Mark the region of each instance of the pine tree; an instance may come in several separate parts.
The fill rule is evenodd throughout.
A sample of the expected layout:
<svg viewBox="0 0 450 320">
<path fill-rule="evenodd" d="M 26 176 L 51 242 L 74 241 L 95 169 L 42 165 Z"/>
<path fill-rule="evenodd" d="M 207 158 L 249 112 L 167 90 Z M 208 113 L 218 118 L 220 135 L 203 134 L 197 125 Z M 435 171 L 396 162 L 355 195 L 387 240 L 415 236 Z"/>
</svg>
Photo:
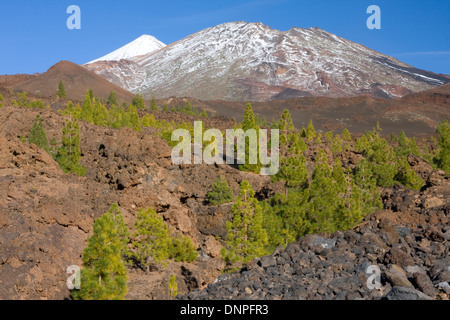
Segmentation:
<svg viewBox="0 0 450 320">
<path fill-rule="evenodd" d="M 55 159 L 55 157 L 57 153 L 57 147 L 58 143 L 55 137 L 54 136 L 50 142 L 50 153 Z"/>
<path fill-rule="evenodd" d="M 314 127 L 313 122 L 314 121 L 310 120 L 307 127 L 306 132 L 306 138 L 311 141 L 315 138 L 316 138 L 317 134 Z"/>
<path fill-rule="evenodd" d="M 285 140 L 287 140 L 288 134 L 294 133 L 293 132 L 295 128 L 293 124 L 292 118 L 289 111 L 290 110 L 284 109 L 278 126 L 281 131 L 280 137 L 280 141 L 283 136 Z M 280 142 L 281 145 L 281 140 Z"/>
<path fill-rule="evenodd" d="M 379 133 L 382 129 L 378 129 L 371 131 L 365 133 L 366 141 L 360 140 L 361 142 L 357 143 L 357 147 L 361 149 L 364 157 L 369 161 L 372 172 L 377 181 L 377 185 L 383 187 L 389 187 L 394 185 L 394 178 L 398 169 L 397 159 L 393 149 L 384 138 L 380 137 Z"/>
<path fill-rule="evenodd" d="M 66 98 L 66 93 L 63 82 L 61 81 L 60 81 L 58 86 L 57 95 L 60 98 Z"/>
<path fill-rule="evenodd" d="M 290 146 L 290 142 L 291 136 L 294 132 L 295 129 L 292 120 L 291 116 L 288 110 L 286 109 L 285 109 L 282 114 L 281 118 L 278 123 L 277 127 L 280 131 L 279 141 L 280 147 L 279 145 L 280 157 L 284 158 L 288 156 L 288 150 Z"/>
<path fill-rule="evenodd" d="M 169 109 L 167 104 L 164 104 L 162 110 L 162 111 L 167 112 L 169 112 Z"/>
<path fill-rule="evenodd" d="M 3 103 L 2 102 L 4 99 L 3 95 L 1 93 L 0 95 L 0 108 L 3 107 Z"/>
<path fill-rule="evenodd" d="M 330 168 L 325 154 L 323 150 L 321 150 L 316 164 L 309 192 L 309 204 L 308 217 L 312 224 L 312 232 L 323 232 L 330 233 L 336 231 L 336 226 L 335 217 L 340 213 L 338 213 L 343 206 L 343 199 L 339 197 L 339 190 L 336 189 L 336 185 L 333 181 L 332 172 Z"/>
<path fill-rule="evenodd" d="M 143 97 L 142 94 L 137 94 L 132 100 L 131 105 L 137 108 L 138 109 L 144 110 L 145 108 L 145 102 Z"/>
<path fill-rule="evenodd" d="M 290 188 L 303 188 L 307 187 L 307 179 L 306 160 L 304 156 L 302 155 L 297 141 L 302 140 L 295 136 L 296 135 L 291 135 L 289 140 L 293 140 L 287 150 L 286 156 L 282 157 L 280 161 L 280 166 L 279 170 L 277 174 L 272 176 L 272 181 L 276 182 L 282 180 L 284 181 L 285 194 L 286 200 L 288 197 L 288 193 Z"/>
<path fill-rule="evenodd" d="M 93 124 L 94 122 L 94 107 L 93 102 L 94 98 L 93 97 L 93 93 L 91 89 L 90 89 L 86 92 L 82 105 L 80 119 L 84 121 L 87 121 Z"/>
<path fill-rule="evenodd" d="M 156 103 L 155 97 L 153 94 L 150 105 L 150 110 L 153 111 L 159 111 L 159 108 Z"/>
<path fill-rule="evenodd" d="M 274 197 L 270 198 L 269 203 L 264 205 L 264 222 L 263 226 L 267 233 L 269 241 L 269 247 L 271 250 L 280 245 L 287 246 L 287 244 L 295 241 L 305 234 L 310 230 L 310 226 L 309 222 L 306 218 L 306 212 L 308 208 L 307 201 L 309 193 L 307 188 L 303 190 L 293 190 L 289 193 L 287 198 L 283 195 L 277 193 Z"/>
<path fill-rule="evenodd" d="M 129 238 L 130 234 L 129 235 L 129 230 L 126 224 L 122 213 L 117 203 L 113 203 L 108 211 L 112 215 L 112 219 L 114 220 L 118 238 L 120 239 L 120 248 L 121 256 L 125 259 L 129 257 L 130 253 L 128 249 Z"/>
<path fill-rule="evenodd" d="M 67 120 L 66 125 L 62 130 L 62 140 L 61 145 L 58 149 L 56 154 L 55 159 L 63 170 L 63 171 L 67 173 L 71 172 L 75 173 L 80 176 L 86 174 L 87 169 L 82 166 L 80 162 L 81 158 L 80 141 L 80 132 L 78 122 L 75 118 L 73 121 Z"/>
<path fill-rule="evenodd" d="M 28 142 L 34 144 L 38 147 L 43 149 L 48 152 L 49 152 L 49 145 L 47 136 L 45 131 L 43 127 L 42 120 L 39 114 L 38 114 L 35 119 L 33 126 L 28 137 Z"/>
<path fill-rule="evenodd" d="M 191 114 L 193 111 L 192 105 L 191 105 L 190 101 L 187 101 L 185 104 L 184 109 L 183 107 L 182 111 L 188 114 Z"/>
<path fill-rule="evenodd" d="M 89 238 L 87 247 L 84 249 L 82 257 L 83 263 L 83 268 L 81 272 L 81 286 L 80 290 L 73 291 L 72 294 L 75 299 L 90 300 L 119 300 L 124 298 L 127 293 L 127 270 L 123 262 L 121 255 L 123 244 L 123 239 L 121 239 L 121 234 L 117 229 L 117 222 L 112 212 L 108 212 L 95 220 L 93 228 L 93 235 Z"/>
<path fill-rule="evenodd" d="M 196 260 L 198 256 L 196 249 L 191 239 L 187 236 L 182 236 L 178 233 L 172 237 L 172 241 L 171 245 L 169 249 L 169 258 L 174 260 L 178 262 L 182 261 L 183 262 L 192 262 Z"/>
<path fill-rule="evenodd" d="M 355 147 L 356 151 L 363 152 L 363 151 L 368 149 L 369 147 L 369 142 L 367 138 L 366 134 L 364 134 L 358 139 L 357 139 Z"/>
<path fill-rule="evenodd" d="M 113 104 L 108 111 L 107 126 L 112 128 L 119 129 L 122 127 L 123 121 L 122 117 L 123 117 L 124 112 L 122 112 L 123 109 Z"/>
<path fill-rule="evenodd" d="M 239 262 L 246 263 L 256 257 L 264 255 L 266 252 L 265 248 L 268 243 L 267 233 L 263 227 L 263 216 L 261 207 L 254 196 L 255 194 L 249 182 L 245 180 L 241 183 L 240 190 L 240 194 L 237 198 L 235 203 L 232 208 L 233 217 L 232 221 L 228 221 L 226 227 L 228 232 L 226 246 L 222 251 L 222 256 L 229 266 Z"/>
<path fill-rule="evenodd" d="M 109 114 L 108 110 L 104 104 L 98 101 L 94 101 L 93 118 L 93 122 L 94 124 L 99 126 L 106 127 L 108 123 Z"/>
<path fill-rule="evenodd" d="M 339 193 L 343 194 L 346 192 L 347 182 L 342 166 L 342 164 L 338 157 L 337 159 L 336 157 L 332 172 L 332 176 L 336 190 Z"/>
<path fill-rule="evenodd" d="M 151 266 L 157 266 L 169 258 L 169 251 L 171 243 L 168 227 L 161 217 L 158 215 L 154 209 L 150 208 L 146 209 L 140 209 L 138 212 L 134 227 L 136 231 L 133 236 L 132 246 L 134 250 L 133 255 L 147 270 L 149 272 Z"/>
<path fill-rule="evenodd" d="M 177 289 L 177 284 L 175 275 L 171 275 L 170 277 L 168 289 L 169 291 L 169 299 L 174 299 L 177 295 L 178 294 Z"/>
<path fill-rule="evenodd" d="M 342 133 L 342 139 L 345 141 L 350 142 L 352 139 L 349 131 L 347 130 L 349 129 L 344 128 L 343 132 Z"/>
<path fill-rule="evenodd" d="M 446 120 L 439 124 L 437 128 L 437 132 L 439 136 L 438 143 L 439 150 L 437 154 L 434 158 L 434 162 L 437 166 L 439 168 L 449 173 L 450 171 L 450 123 Z"/>
<path fill-rule="evenodd" d="M 421 187 L 425 184 L 422 178 L 419 177 L 411 168 L 405 156 L 401 156 L 399 160 L 399 166 L 398 171 L 395 177 L 395 180 L 399 182 L 406 187 L 409 188 L 416 190 L 420 190 Z"/>
<path fill-rule="evenodd" d="M 241 125 L 243 131 L 245 132 L 252 129 L 255 130 L 257 139 L 256 146 L 257 147 L 256 154 L 256 164 L 250 164 L 250 143 L 249 138 L 245 138 L 245 164 L 239 165 L 239 169 L 243 171 L 253 172 L 259 174 L 262 166 L 259 160 L 259 127 L 256 125 L 255 116 L 253 112 L 251 104 L 247 103 L 246 109 L 244 113 L 243 121 Z M 251 151 L 254 152 L 255 150 Z"/>
<path fill-rule="evenodd" d="M 339 134 L 336 134 L 332 139 L 332 143 L 331 150 L 334 155 L 338 153 L 342 152 L 342 143 L 341 138 Z"/>
<path fill-rule="evenodd" d="M 87 90 L 88 96 L 90 101 L 93 101 L 94 100 L 94 96 L 93 89 L 89 89 Z"/>
<path fill-rule="evenodd" d="M 231 188 L 229 186 L 224 176 L 220 176 L 222 177 L 216 179 L 216 181 L 212 184 L 211 189 L 213 189 L 209 192 L 207 194 L 208 199 L 209 203 L 216 205 L 220 205 L 226 203 L 232 202 L 233 200 L 233 192 Z"/>
<path fill-rule="evenodd" d="M 242 125 L 242 129 L 245 131 L 249 129 L 255 129 L 256 127 L 255 117 L 253 112 L 252 107 L 250 103 L 247 103 L 246 109 L 244 113 Z"/>
<path fill-rule="evenodd" d="M 119 106 L 119 104 L 116 93 L 113 91 L 111 91 L 109 96 L 108 99 L 108 103 L 112 106 Z"/>
<path fill-rule="evenodd" d="M 140 124 L 140 120 L 136 105 L 131 104 L 128 108 L 127 114 L 127 118 L 129 122 L 128 126 L 134 130 L 140 132 L 142 131 L 142 128 Z"/>
<path fill-rule="evenodd" d="M 277 174 L 271 176 L 273 182 L 283 180 L 285 184 L 285 197 L 288 198 L 288 192 L 289 188 L 293 188 L 306 187 L 307 181 L 306 160 L 301 153 L 302 151 L 306 150 L 306 146 L 304 142 L 294 131 L 295 130 L 289 110 L 284 110 L 278 125 L 280 132 L 280 167 Z"/>
<path fill-rule="evenodd" d="M 371 170 L 371 165 L 367 159 L 363 158 L 358 164 L 355 169 L 355 173 L 354 178 L 355 185 L 360 191 L 362 204 L 361 209 L 364 215 L 371 213 L 378 209 L 382 209 L 382 204 L 381 200 L 380 195 L 377 189 L 377 181 L 373 174 Z"/>
<path fill-rule="evenodd" d="M 328 141 L 332 141 L 333 137 L 333 133 L 330 131 L 328 131 L 325 135 L 325 139 Z"/>
</svg>

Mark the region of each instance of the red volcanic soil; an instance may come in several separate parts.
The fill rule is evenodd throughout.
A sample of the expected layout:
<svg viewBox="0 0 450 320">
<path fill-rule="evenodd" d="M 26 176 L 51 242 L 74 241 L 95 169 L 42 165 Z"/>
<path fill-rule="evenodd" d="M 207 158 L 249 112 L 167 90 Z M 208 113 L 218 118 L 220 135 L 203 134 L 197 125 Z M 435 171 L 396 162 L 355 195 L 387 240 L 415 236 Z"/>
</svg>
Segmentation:
<svg viewBox="0 0 450 320">
<path fill-rule="evenodd" d="M 60 80 L 63 81 L 67 94 L 67 99 L 82 100 L 85 94 L 88 89 L 93 89 L 96 96 L 107 99 L 111 91 L 115 92 L 120 103 L 125 102 L 129 103 L 133 97 L 133 94 L 113 84 L 94 73 L 89 71 L 83 67 L 68 61 L 61 61 L 53 66 L 46 72 L 40 75 L 31 78 L 26 81 L 13 86 L 13 91 L 24 91 L 45 97 L 55 97 Z"/>
<path fill-rule="evenodd" d="M 362 95 L 357 97 L 345 98 L 311 97 L 295 98 L 284 100 L 274 100 L 266 102 L 252 102 L 252 106 L 255 113 L 268 120 L 277 120 L 284 109 L 289 109 L 296 127 L 305 127 L 311 118 L 316 128 L 323 131 L 339 132 L 346 128 L 355 133 L 363 133 L 367 130 L 371 130 L 379 122 L 385 134 L 398 134 L 403 129 L 408 136 L 416 136 L 434 134 L 438 123 L 446 119 L 450 119 L 450 83 L 440 87 L 408 95 L 400 99 L 392 99 L 388 100 Z M 175 107 L 184 105 L 186 100 L 190 100 L 194 107 L 205 109 L 216 114 L 241 121 L 247 102 L 239 102 L 218 100 L 214 101 L 204 101 L 188 98 L 172 98 L 159 101 Z"/>
<path fill-rule="evenodd" d="M 24 82 L 30 79 L 34 78 L 38 76 L 38 74 L 33 75 L 25 74 L 17 74 L 13 75 L 0 75 L 0 87 L 8 88 L 13 86 Z"/>
</svg>

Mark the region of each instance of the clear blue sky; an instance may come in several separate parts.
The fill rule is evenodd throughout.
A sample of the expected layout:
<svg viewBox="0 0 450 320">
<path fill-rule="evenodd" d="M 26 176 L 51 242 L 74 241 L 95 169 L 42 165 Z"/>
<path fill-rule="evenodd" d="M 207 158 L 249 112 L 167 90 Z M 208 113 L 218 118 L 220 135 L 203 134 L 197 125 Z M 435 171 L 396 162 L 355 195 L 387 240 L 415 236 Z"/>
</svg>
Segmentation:
<svg viewBox="0 0 450 320">
<path fill-rule="evenodd" d="M 149 34 L 169 44 L 205 28 L 232 21 L 261 22 L 275 29 L 287 30 L 293 27 L 318 27 L 386 54 L 391 55 L 413 66 L 438 73 L 450 74 L 450 0 L 256 0 L 252 1 L 232 0 L 185 1 L 113 0 L 48 0 L 44 1 L 28 0 L 0 0 L 0 74 L 9 74 L 43 72 L 60 60 L 68 60 L 82 64 L 111 52 L 143 34 Z M 81 8 L 81 30 L 68 30 L 65 22 L 69 16 L 66 12 L 67 7 L 74 4 Z M 366 12 L 367 7 L 374 4 L 381 8 L 381 30 L 369 30 L 366 26 L 366 21 L 369 16 Z"/>
</svg>

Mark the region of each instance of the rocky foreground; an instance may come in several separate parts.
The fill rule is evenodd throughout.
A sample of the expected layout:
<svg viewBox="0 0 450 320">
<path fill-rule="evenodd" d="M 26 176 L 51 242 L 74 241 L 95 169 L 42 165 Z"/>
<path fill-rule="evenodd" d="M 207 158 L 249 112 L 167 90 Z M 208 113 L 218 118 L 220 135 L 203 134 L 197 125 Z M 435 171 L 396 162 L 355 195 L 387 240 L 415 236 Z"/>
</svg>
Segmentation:
<svg viewBox="0 0 450 320">
<path fill-rule="evenodd" d="M 66 285 L 68 265 L 81 265 L 81 255 L 95 219 L 108 210 L 112 203 L 118 203 L 129 227 L 133 225 L 138 208 L 154 207 L 173 229 L 191 237 L 198 248 L 199 258 L 193 263 L 172 262 L 167 268 L 155 270 L 148 274 L 138 268 L 129 268 L 128 299 L 168 299 L 168 283 L 171 275 L 176 275 L 180 299 L 379 299 L 384 297 L 408 299 L 418 298 L 449 299 L 450 289 L 449 227 L 450 189 L 449 175 L 433 169 L 421 159 L 408 158 L 410 165 L 427 183 L 421 192 L 398 187 L 385 189 L 382 194 L 385 209 L 369 217 L 354 230 L 327 235 L 309 235 L 283 249 L 279 248 L 271 255 L 253 261 L 237 273 L 220 275 L 224 265 L 220 255 L 221 241 L 226 235 L 225 224 L 230 218 L 230 205 L 210 206 L 205 204 L 206 195 L 217 176 L 224 175 L 236 194 L 243 179 L 250 181 L 259 198 L 264 199 L 282 190 L 281 186 L 271 183 L 269 178 L 239 171 L 233 167 L 200 165 L 174 166 L 170 160 L 170 147 L 149 129 L 141 133 L 125 128 L 117 130 L 80 123 L 81 133 L 82 161 L 89 171 L 83 178 L 64 173 L 49 154 L 33 145 L 23 142 L 20 137 L 29 134 L 37 113 L 41 115 L 49 140 L 55 137 L 59 142 L 65 118 L 57 113 L 58 105 L 52 103 L 52 109 L 34 110 L 6 106 L 0 109 L 0 235 L 0 299 L 71 299 Z M 367 287 L 367 280 L 374 276 L 366 269 L 373 265 L 379 266 L 381 288 L 372 290 Z M 353 153 L 343 153 L 342 163 L 352 170 L 360 155 Z M 208 127 L 225 128 L 233 125 L 219 118 L 209 118 Z M 170 113 L 168 120 L 180 121 L 179 115 Z M 314 153 L 308 151 L 307 158 L 312 160 Z"/>
<path fill-rule="evenodd" d="M 429 181 L 426 190 L 419 192 L 398 188 L 385 190 L 383 197 L 385 208 L 391 206 L 391 210 L 384 210 L 370 216 L 357 228 L 343 232 L 336 232 L 328 236 L 310 235 L 303 237 L 297 242 L 289 244 L 286 248 L 280 247 L 275 250 L 272 255 L 262 257 L 251 262 L 237 273 L 221 275 L 215 282 L 204 289 L 194 291 L 187 295 L 179 296 L 179 299 L 278 299 L 339 300 L 344 299 L 435 300 L 448 300 L 450 296 L 450 228 L 449 223 L 450 201 L 450 182 L 447 177 L 434 175 Z"/>
</svg>

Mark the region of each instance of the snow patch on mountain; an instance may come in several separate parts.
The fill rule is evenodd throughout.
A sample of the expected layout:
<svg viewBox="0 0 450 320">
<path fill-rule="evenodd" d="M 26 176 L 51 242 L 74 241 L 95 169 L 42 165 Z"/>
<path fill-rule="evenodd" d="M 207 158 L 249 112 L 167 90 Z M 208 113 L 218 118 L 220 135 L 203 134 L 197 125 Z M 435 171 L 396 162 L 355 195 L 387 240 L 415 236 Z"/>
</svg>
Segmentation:
<svg viewBox="0 0 450 320">
<path fill-rule="evenodd" d="M 94 60 L 87 63 L 88 64 L 94 63 L 100 61 L 119 61 L 123 59 L 129 59 L 140 56 L 148 54 L 159 50 L 165 47 L 165 44 L 154 37 L 149 35 L 142 35 L 142 36 L 122 47 L 100 58 Z"/>
</svg>

